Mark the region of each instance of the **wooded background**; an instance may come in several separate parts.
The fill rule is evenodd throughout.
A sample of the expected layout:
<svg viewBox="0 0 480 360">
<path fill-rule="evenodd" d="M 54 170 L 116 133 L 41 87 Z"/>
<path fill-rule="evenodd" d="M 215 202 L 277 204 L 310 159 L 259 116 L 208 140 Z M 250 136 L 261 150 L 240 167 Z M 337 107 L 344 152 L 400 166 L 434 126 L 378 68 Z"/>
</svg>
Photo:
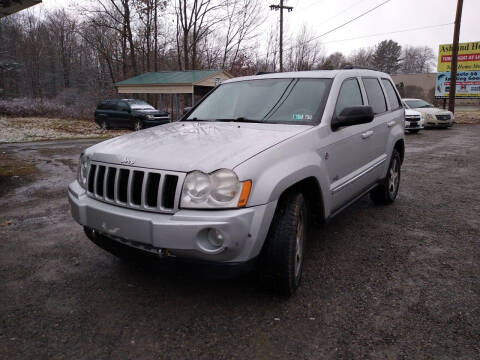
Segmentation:
<svg viewBox="0 0 480 360">
<path fill-rule="evenodd" d="M 115 82 L 149 71 L 204 69 L 225 69 L 235 76 L 250 75 L 260 71 L 278 71 L 278 29 L 274 26 L 266 33 L 260 33 L 260 26 L 265 20 L 262 9 L 267 4 L 260 0 L 98 0 L 73 8 L 42 12 L 30 10 L 0 19 L 0 99 L 0 113 L 15 112 L 15 108 L 42 106 L 61 116 L 91 117 L 98 100 L 116 95 Z M 284 70 L 290 71 L 340 68 L 348 64 L 371 67 L 390 73 L 414 73 L 431 71 L 435 62 L 433 50 L 428 47 L 403 47 L 391 40 L 384 40 L 374 47 L 357 49 L 348 57 L 338 52 L 326 55 L 321 43 L 305 26 L 295 37 L 285 36 L 284 53 Z"/>
</svg>

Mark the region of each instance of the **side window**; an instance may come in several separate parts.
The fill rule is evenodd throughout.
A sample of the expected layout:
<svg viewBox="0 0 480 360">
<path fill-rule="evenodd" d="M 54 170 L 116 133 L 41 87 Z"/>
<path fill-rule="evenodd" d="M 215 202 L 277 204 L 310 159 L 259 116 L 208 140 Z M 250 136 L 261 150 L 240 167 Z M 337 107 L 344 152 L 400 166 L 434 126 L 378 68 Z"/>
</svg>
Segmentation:
<svg viewBox="0 0 480 360">
<path fill-rule="evenodd" d="M 374 114 L 379 114 L 383 113 L 387 111 L 386 100 L 380 85 L 378 79 L 374 78 L 363 78 L 362 80 L 366 91 L 369 104 L 373 108 Z"/>
<path fill-rule="evenodd" d="M 343 110 L 344 108 L 354 106 L 359 106 L 363 105 L 363 101 L 360 88 L 357 79 L 351 78 L 353 79 L 348 79 L 344 81 L 342 85 L 339 93 L 335 110 L 335 114 L 338 116 Z"/>
<path fill-rule="evenodd" d="M 382 82 L 386 91 L 387 96 L 390 106 L 391 110 L 395 110 L 401 108 L 402 106 L 395 90 L 390 80 L 386 79 L 382 79 Z"/>
<path fill-rule="evenodd" d="M 98 106 L 98 110 L 104 110 L 108 109 L 108 107 L 106 103 L 100 103 Z"/>
<path fill-rule="evenodd" d="M 117 103 L 117 107 L 116 105 L 118 111 L 122 111 L 130 109 L 129 108 L 128 104 L 124 103 L 126 102 L 121 101 Z"/>
</svg>

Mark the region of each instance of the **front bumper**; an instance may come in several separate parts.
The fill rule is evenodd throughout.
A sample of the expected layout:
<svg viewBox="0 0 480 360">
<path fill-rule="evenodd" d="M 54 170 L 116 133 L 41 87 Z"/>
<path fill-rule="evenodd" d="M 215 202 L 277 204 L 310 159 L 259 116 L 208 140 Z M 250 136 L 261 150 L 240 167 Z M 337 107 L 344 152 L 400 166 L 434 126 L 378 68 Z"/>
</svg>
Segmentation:
<svg viewBox="0 0 480 360">
<path fill-rule="evenodd" d="M 424 124 L 423 120 L 415 121 L 409 121 L 407 118 L 405 121 L 405 130 L 419 130 L 424 128 Z"/>
<path fill-rule="evenodd" d="M 259 254 L 268 231 L 276 206 L 276 201 L 263 205 L 247 208 L 228 210 L 180 210 L 173 214 L 161 214 L 124 208 L 109 204 L 90 198 L 76 180 L 68 186 L 68 194 L 72 216 L 80 224 L 88 228 L 93 229 L 115 241 L 148 252 L 156 252 L 182 258 L 201 260 L 220 263 L 235 262 L 233 263 L 245 262 L 254 258 Z M 220 230 L 224 237 L 224 245 L 218 249 L 213 249 L 208 246 L 207 233 L 210 228 Z"/>
</svg>

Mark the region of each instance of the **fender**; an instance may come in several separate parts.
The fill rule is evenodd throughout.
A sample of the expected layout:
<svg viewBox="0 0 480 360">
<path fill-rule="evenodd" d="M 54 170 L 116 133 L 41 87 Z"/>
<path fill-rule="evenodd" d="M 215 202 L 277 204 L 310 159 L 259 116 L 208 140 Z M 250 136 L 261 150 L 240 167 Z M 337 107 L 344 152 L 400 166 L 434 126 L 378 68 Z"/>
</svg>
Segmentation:
<svg viewBox="0 0 480 360">
<path fill-rule="evenodd" d="M 320 187 L 323 201 L 323 214 L 328 215 L 330 211 L 329 197 L 328 192 L 329 187 L 328 180 L 328 176 L 322 163 L 324 161 L 312 144 L 318 144 L 319 140 L 318 131 L 318 127 L 300 134 L 265 151 L 255 156 L 248 161 L 237 166 L 234 170 L 241 180 L 252 179 L 252 190 L 248 201 L 247 206 L 256 206 L 266 204 L 278 200 L 283 192 L 290 187 L 307 178 L 312 177 L 316 179 Z"/>
<path fill-rule="evenodd" d="M 396 124 L 391 130 L 389 133 L 389 138 L 388 136 L 386 151 L 387 149 L 387 162 L 386 160 L 383 166 L 381 179 L 382 177 L 382 179 L 386 176 L 388 169 L 395 144 L 400 140 L 404 140 L 404 126 L 400 124 Z M 402 159 L 403 161 L 403 154 L 401 154 Z"/>
</svg>

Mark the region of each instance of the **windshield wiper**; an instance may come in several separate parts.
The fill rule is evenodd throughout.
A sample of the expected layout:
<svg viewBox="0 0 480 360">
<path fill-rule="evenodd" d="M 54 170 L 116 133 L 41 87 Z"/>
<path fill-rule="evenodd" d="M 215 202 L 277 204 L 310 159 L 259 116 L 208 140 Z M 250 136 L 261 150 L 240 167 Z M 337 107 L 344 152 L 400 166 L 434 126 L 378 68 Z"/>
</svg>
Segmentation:
<svg viewBox="0 0 480 360">
<path fill-rule="evenodd" d="M 223 122 L 244 122 L 257 123 L 261 123 L 265 122 L 261 120 L 251 119 L 243 117 L 239 117 L 232 119 L 233 118 L 217 119 L 216 120 L 216 121 Z"/>
</svg>

